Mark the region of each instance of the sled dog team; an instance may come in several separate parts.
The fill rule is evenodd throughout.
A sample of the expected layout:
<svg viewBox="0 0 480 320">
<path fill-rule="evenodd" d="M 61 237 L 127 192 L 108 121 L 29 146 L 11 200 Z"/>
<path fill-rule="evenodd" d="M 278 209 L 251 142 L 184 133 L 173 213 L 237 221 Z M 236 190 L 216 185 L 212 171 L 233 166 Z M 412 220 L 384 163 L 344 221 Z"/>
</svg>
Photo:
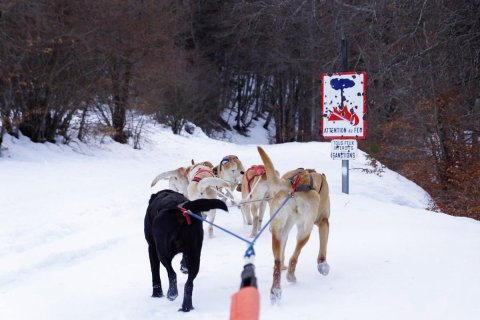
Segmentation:
<svg viewBox="0 0 480 320">
<path fill-rule="evenodd" d="M 252 225 L 250 237 L 255 237 L 261 228 L 267 201 L 270 209 L 270 217 L 276 214 L 271 223 L 272 250 L 274 258 L 273 281 L 270 293 L 272 304 L 281 300 L 281 270 L 287 270 L 286 279 L 292 283 L 296 282 L 295 270 L 300 252 L 309 239 L 314 225 L 318 227 L 320 243 L 317 259 L 317 268 L 320 274 L 325 275 L 329 274 L 329 266 L 326 260 L 329 226 L 330 204 L 328 183 L 324 174 L 318 173 L 313 169 L 295 168 L 280 176 L 269 156 L 261 147 L 257 147 L 262 164 L 253 165 L 246 169 L 238 157 L 234 155 L 226 155 L 216 167 L 210 161 L 198 162 L 192 160 L 190 165 L 161 173 L 151 183 L 152 188 L 159 180 L 169 180 L 168 190 L 163 190 L 151 196 L 145 219 L 145 234 L 149 247 L 149 255 L 152 274 L 153 296 L 162 298 L 163 294 L 159 274 L 159 262 L 167 269 L 169 281 L 167 298 L 171 300 L 177 298 L 176 275 L 171 265 L 172 258 L 178 253 L 183 253 L 182 271 L 188 272 L 181 311 L 189 311 L 193 308 L 192 301 L 193 281 L 198 273 L 203 236 L 202 222 L 188 215 L 188 211 L 203 215 L 210 223 L 215 221 L 216 209 L 229 210 L 224 202 L 240 207 L 244 224 Z M 293 226 L 297 227 L 296 247 L 287 265 L 284 256 L 288 235 Z M 241 201 L 235 200 L 234 191 L 241 192 Z M 208 224 L 208 236 L 213 237 L 213 226 Z"/>
</svg>

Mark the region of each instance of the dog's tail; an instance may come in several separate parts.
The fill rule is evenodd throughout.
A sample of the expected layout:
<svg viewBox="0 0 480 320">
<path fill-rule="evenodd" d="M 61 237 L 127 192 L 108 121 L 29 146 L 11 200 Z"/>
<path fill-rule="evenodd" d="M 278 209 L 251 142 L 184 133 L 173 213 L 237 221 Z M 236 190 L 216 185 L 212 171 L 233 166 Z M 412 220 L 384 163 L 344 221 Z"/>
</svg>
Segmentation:
<svg viewBox="0 0 480 320">
<path fill-rule="evenodd" d="M 275 189 L 279 187 L 282 183 L 281 179 L 278 174 L 278 173 L 275 169 L 273 164 L 271 160 L 264 150 L 259 146 L 257 146 L 257 149 L 264 164 L 265 169 L 268 183 L 271 189 Z"/>
<path fill-rule="evenodd" d="M 185 209 L 189 210 L 195 213 L 198 213 L 208 211 L 212 209 L 220 209 L 228 212 L 228 208 L 226 204 L 222 201 L 218 199 L 206 199 L 202 198 L 197 200 L 189 201 L 187 202 L 182 205 Z"/>
<path fill-rule="evenodd" d="M 168 171 L 161 173 L 155 177 L 156 178 L 152 181 L 151 186 L 152 188 L 159 180 L 166 179 L 170 178 L 172 176 L 176 176 L 177 175 L 177 171 L 176 169 L 174 170 Z"/>
</svg>

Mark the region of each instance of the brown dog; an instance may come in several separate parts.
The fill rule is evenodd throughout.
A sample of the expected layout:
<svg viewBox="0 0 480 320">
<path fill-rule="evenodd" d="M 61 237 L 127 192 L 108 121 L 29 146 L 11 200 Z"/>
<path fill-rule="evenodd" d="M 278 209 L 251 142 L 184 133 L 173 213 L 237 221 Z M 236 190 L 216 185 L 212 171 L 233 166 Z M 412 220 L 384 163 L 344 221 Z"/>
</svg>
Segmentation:
<svg viewBox="0 0 480 320">
<path fill-rule="evenodd" d="M 292 196 L 279 211 L 272 222 L 272 247 L 274 258 L 273 284 L 271 290 L 271 301 L 276 304 L 281 298 L 281 268 L 283 264 L 285 247 L 288 235 L 293 225 L 297 225 L 297 243 L 293 254 L 290 259 L 288 266 L 287 281 L 296 282 L 295 271 L 299 254 L 309 238 L 314 225 L 319 228 L 320 242 L 320 248 L 317 260 L 318 271 L 323 275 L 327 275 L 330 267 L 326 261 L 326 253 L 329 231 L 330 202 L 329 197 L 329 188 L 325 175 L 317 173 L 313 170 L 298 169 L 288 172 L 279 178 L 275 173 L 275 169 L 270 158 L 261 147 L 257 147 L 259 153 L 265 166 L 268 184 L 272 198 L 270 202 L 270 212 L 271 216 L 276 212 L 287 197 Z"/>
</svg>

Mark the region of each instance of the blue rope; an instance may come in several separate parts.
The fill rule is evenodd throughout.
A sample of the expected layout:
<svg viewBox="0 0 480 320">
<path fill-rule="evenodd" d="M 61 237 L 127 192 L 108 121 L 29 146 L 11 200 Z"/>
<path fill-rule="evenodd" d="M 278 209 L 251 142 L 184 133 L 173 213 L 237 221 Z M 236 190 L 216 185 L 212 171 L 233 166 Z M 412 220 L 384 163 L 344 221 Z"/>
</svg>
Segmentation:
<svg viewBox="0 0 480 320">
<path fill-rule="evenodd" d="M 189 210 L 186 212 L 190 215 L 215 227 L 245 242 L 249 245 L 245 253 L 244 257 L 250 257 L 255 255 L 254 247 L 255 243 L 260 236 L 266 228 L 273 220 L 287 202 L 287 201 L 294 196 L 290 193 L 284 200 L 271 217 L 264 226 L 260 230 L 252 241 L 250 241 L 226 229 L 207 220 L 200 215 L 196 214 Z"/>
<path fill-rule="evenodd" d="M 199 220 L 206 222 L 211 225 L 216 227 L 225 232 L 243 241 L 250 245 L 254 244 L 253 243 L 246 239 L 226 229 L 207 220 L 201 216 L 192 212 L 193 211 L 188 210 L 188 214 L 198 219 Z"/>
<path fill-rule="evenodd" d="M 255 242 L 263 232 L 266 228 L 273 220 L 278 213 L 279 213 L 282 208 L 287 202 L 289 199 L 293 197 L 290 193 L 284 200 L 280 206 L 279 206 L 275 212 L 267 222 L 257 234 L 253 240 L 252 243 L 254 244 Z"/>
</svg>

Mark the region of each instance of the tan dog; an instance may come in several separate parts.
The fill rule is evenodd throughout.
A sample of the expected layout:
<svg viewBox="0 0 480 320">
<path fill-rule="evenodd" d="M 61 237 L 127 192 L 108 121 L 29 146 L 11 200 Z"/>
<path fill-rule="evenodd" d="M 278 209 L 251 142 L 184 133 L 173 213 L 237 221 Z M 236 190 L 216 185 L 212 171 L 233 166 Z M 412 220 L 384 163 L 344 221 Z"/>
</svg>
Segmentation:
<svg viewBox="0 0 480 320">
<path fill-rule="evenodd" d="M 221 179 L 227 182 L 229 186 L 223 190 L 219 190 L 220 198 L 225 201 L 228 199 L 234 204 L 235 200 L 233 192 L 237 187 L 241 183 L 244 172 L 244 167 L 242 163 L 238 157 L 234 155 L 228 155 L 223 158 L 218 166 L 214 167 L 213 170 L 214 174 Z"/>
<path fill-rule="evenodd" d="M 216 189 L 229 186 L 227 182 L 217 177 L 213 174 L 211 162 L 203 162 L 201 163 L 195 164 L 188 168 L 188 188 L 187 186 L 188 198 L 192 201 L 200 198 L 217 199 L 217 193 Z M 215 208 L 206 212 L 205 214 L 210 222 L 214 222 L 216 213 Z M 210 237 L 213 237 L 213 226 L 209 223 L 208 231 Z"/>
<path fill-rule="evenodd" d="M 274 214 L 288 196 L 292 196 L 278 212 L 272 222 L 272 247 L 274 258 L 273 284 L 271 290 L 271 302 L 275 303 L 281 299 L 281 270 L 284 260 L 285 245 L 290 231 L 293 225 L 297 225 L 297 243 L 293 254 L 290 259 L 288 266 L 287 281 L 296 282 L 295 271 L 299 254 L 309 238 L 314 224 L 319 228 L 320 242 L 320 248 L 317 260 L 318 271 L 323 275 L 327 275 L 330 267 L 326 261 L 326 253 L 329 231 L 330 202 L 329 197 L 329 188 L 325 175 L 317 173 L 313 170 L 298 169 L 288 172 L 281 177 L 277 176 L 270 158 L 261 147 L 257 147 L 259 153 L 265 166 L 267 179 L 272 197 L 270 204 L 270 214 Z"/>
<path fill-rule="evenodd" d="M 266 206 L 267 200 L 260 201 L 269 197 L 269 187 L 267 182 L 265 166 L 261 165 L 254 165 L 245 171 L 243 177 L 241 186 L 242 202 L 241 210 L 244 218 L 244 223 L 252 226 L 250 237 L 255 237 L 261 227 Z"/>
<path fill-rule="evenodd" d="M 169 189 L 176 191 L 183 194 L 184 196 L 188 196 L 187 189 L 188 186 L 187 169 L 183 167 L 176 168 L 177 169 L 161 173 L 152 181 L 151 186 L 152 188 L 160 180 L 165 179 L 169 179 Z"/>
</svg>

